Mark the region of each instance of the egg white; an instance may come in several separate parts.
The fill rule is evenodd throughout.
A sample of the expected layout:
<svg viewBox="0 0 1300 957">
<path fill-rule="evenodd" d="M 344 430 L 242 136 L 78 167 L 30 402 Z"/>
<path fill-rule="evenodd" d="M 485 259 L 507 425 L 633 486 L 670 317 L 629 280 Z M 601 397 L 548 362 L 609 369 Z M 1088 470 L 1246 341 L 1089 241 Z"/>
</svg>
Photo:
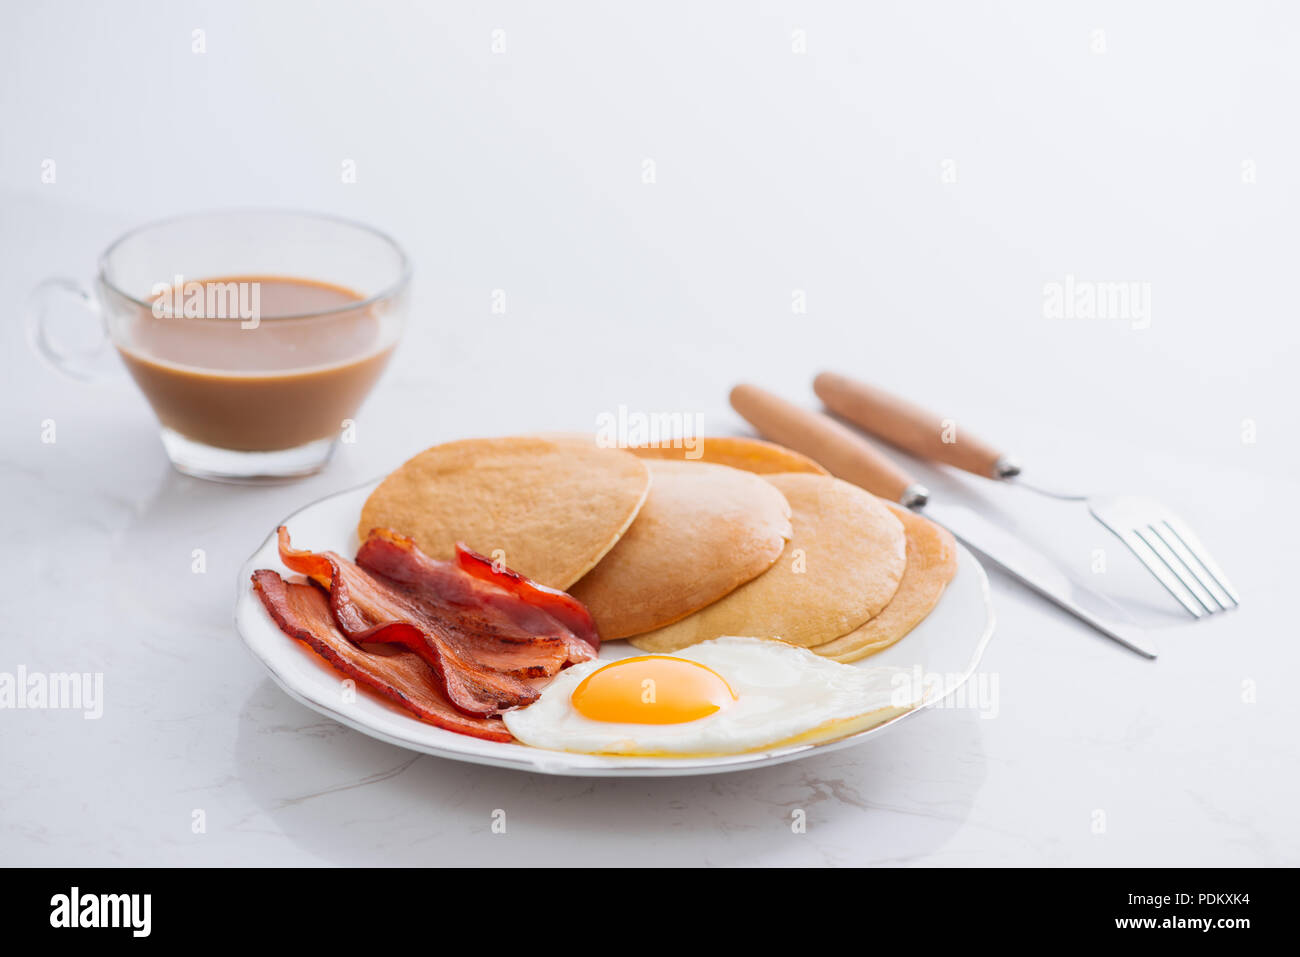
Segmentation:
<svg viewBox="0 0 1300 957">
<path fill-rule="evenodd" d="M 910 674 L 905 668 L 849 666 L 820 657 L 805 648 L 770 639 L 724 636 L 677 651 L 671 656 L 704 664 L 726 680 L 738 699 L 711 715 L 687 723 L 659 725 L 594 721 L 578 713 L 569 700 L 583 678 L 611 662 L 597 660 L 576 665 L 560 673 L 531 706 L 504 714 L 505 727 L 520 741 L 534 747 L 580 753 L 636 755 L 707 756 L 748 752 L 797 739 L 820 741 L 867 729 L 920 705 L 921 691 L 897 676 Z"/>
</svg>

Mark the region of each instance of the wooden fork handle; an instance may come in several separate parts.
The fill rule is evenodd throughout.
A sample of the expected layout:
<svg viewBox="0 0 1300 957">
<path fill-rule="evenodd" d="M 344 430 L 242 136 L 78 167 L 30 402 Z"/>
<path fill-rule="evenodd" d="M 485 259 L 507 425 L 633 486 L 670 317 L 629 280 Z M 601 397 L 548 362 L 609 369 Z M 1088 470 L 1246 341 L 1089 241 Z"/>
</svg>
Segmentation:
<svg viewBox="0 0 1300 957">
<path fill-rule="evenodd" d="M 845 376 L 824 371 L 814 379 L 814 390 L 827 408 L 870 433 L 922 459 L 947 464 L 984 477 L 1009 478 L 1020 471 L 1010 457 L 961 428 L 953 421 L 944 419 L 892 394 Z"/>
<path fill-rule="evenodd" d="M 822 413 L 802 408 L 756 386 L 741 383 L 732 390 L 730 398 L 733 408 L 765 437 L 811 457 L 837 477 L 858 485 L 887 500 L 914 507 L 925 503 L 926 492 L 906 471 L 852 430 Z"/>
</svg>

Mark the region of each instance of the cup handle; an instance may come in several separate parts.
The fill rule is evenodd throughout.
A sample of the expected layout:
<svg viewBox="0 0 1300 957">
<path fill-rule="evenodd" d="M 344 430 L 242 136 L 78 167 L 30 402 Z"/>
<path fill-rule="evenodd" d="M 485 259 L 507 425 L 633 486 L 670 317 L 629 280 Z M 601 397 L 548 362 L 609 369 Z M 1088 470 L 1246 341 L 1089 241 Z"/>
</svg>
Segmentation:
<svg viewBox="0 0 1300 957">
<path fill-rule="evenodd" d="M 94 361 L 103 354 L 109 338 L 99 303 L 75 280 L 55 276 L 42 282 L 31 291 L 27 313 L 27 328 L 29 341 L 34 351 L 58 371 L 80 381 L 87 382 L 103 378 L 105 374 L 94 366 Z M 52 308 L 57 300 L 71 298 L 95 318 L 100 333 L 97 341 L 91 347 L 80 349 L 66 348 L 52 333 L 48 322 Z"/>
</svg>

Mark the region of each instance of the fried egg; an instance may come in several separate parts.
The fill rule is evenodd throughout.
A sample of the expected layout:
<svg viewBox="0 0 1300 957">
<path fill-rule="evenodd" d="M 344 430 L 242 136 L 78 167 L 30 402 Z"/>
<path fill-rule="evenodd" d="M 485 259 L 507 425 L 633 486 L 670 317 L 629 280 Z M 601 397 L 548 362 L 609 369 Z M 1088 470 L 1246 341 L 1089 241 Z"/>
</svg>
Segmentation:
<svg viewBox="0 0 1300 957">
<path fill-rule="evenodd" d="M 522 743 L 539 748 L 582 753 L 632 755 L 707 756 L 739 753 L 789 744 L 818 742 L 864 730 L 915 708 L 922 693 L 912 687 L 907 669 L 850 666 L 825 659 L 804 648 L 776 640 L 724 635 L 666 655 L 649 655 L 610 662 L 588 661 L 562 671 L 531 706 L 504 714 L 505 727 Z"/>
</svg>

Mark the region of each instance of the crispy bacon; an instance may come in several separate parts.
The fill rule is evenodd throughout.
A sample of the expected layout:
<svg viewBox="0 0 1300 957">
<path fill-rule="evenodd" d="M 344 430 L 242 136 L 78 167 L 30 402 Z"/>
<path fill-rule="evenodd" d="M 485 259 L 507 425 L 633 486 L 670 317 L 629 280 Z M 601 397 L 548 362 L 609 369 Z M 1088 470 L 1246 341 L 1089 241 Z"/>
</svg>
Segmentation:
<svg viewBox="0 0 1300 957">
<path fill-rule="evenodd" d="M 288 567 L 305 575 L 328 589 L 328 601 L 337 627 L 355 643 L 393 642 L 419 655 L 438 677 L 452 705 L 470 715 L 495 715 L 533 702 L 540 692 L 520 676 L 473 655 L 473 649 L 443 623 L 425 614 L 391 585 L 332 552 L 315 553 L 292 548 L 286 528 L 278 530 L 282 559 Z"/>
<path fill-rule="evenodd" d="M 278 526 L 277 531 L 278 550 L 282 560 L 288 568 L 310 578 L 323 588 L 329 589 L 335 567 L 335 560 L 339 558 L 334 552 L 315 553 L 308 550 L 295 549 L 291 546 L 289 533 L 286 526 Z"/>
<path fill-rule="evenodd" d="M 573 635 L 589 645 L 593 653 L 599 651 L 600 639 L 594 620 L 586 606 L 567 593 L 538 583 L 510 569 L 495 563 L 461 543 L 456 543 L 457 561 L 460 568 L 476 578 L 489 582 L 513 594 L 526 603 L 543 610 L 566 627 Z M 396 535 L 388 530 L 374 530 L 370 536 Z M 418 552 L 410 540 L 405 538 L 406 546 Z"/>
<path fill-rule="evenodd" d="M 553 676 L 563 665 L 593 659 L 601 644 L 593 621 L 586 607 L 568 595 L 540 585 L 509 570 L 496 571 L 489 560 L 458 545 L 458 562 L 437 561 L 424 554 L 412 540 L 389 529 L 373 529 L 357 553 L 357 564 L 398 589 L 400 593 L 430 619 L 454 621 L 460 641 L 469 643 L 475 657 L 494 659 L 503 656 L 521 664 L 528 661 L 527 677 Z"/>
<path fill-rule="evenodd" d="M 267 610 L 283 632 L 307 645 L 337 670 L 406 709 L 419 718 L 444 729 L 488 740 L 507 742 L 513 739 L 499 719 L 465 715 L 452 706 L 436 673 L 419 655 L 405 651 L 392 654 L 381 654 L 361 648 L 341 632 L 335 624 L 330 606 L 324 594 L 312 585 L 287 582 L 272 570 L 258 570 L 252 575 L 253 585 Z M 401 623 L 378 627 L 366 637 L 368 641 L 383 642 L 390 640 L 385 630 L 410 627 Z"/>
<path fill-rule="evenodd" d="M 570 663 L 592 659 L 599 640 L 586 608 L 565 594 L 535 584 L 519 575 L 496 573 L 480 555 L 472 558 L 489 566 L 489 572 L 472 574 L 456 562 L 437 561 L 423 554 L 410 539 L 388 530 L 373 532 L 359 552 L 355 565 L 333 552 L 315 552 L 293 548 L 286 527 L 278 529 L 279 551 L 285 564 L 325 589 L 334 625 L 355 644 L 386 642 L 413 651 L 430 669 L 453 707 L 471 716 L 491 716 L 532 703 L 540 693 L 537 685 Z"/>
</svg>

